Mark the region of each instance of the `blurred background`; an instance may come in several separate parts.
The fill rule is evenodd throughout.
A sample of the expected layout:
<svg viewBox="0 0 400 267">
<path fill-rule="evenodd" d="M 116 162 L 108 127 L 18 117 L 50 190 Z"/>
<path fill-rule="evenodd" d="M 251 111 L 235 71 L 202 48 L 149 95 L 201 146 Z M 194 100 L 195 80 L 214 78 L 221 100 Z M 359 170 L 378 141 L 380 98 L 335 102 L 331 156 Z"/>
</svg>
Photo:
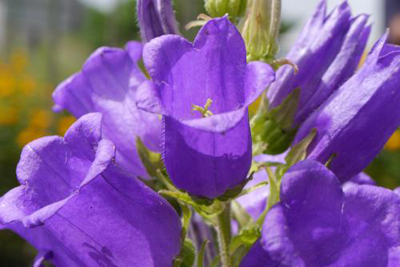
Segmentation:
<svg viewBox="0 0 400 267">
<path fill-rule="evenodd" d="M 140 40 L 135 15 L 135 0 L 0 0 L 0 196 L 17 184 L 15 172 L 21 150 L 24 145 L 33 140 L 46 135 L 63 135 L 67 128 L 75 121 L 68 113 L 56 114 L 52 112 L 51 93 L 59 83 L 72 74 L 79 70 L 86 58 L 99 46 L 122 46 L 129 40 Z M 393 43 L 400 44 L 400 0 L 348 0 L 353 9 L 353 14 L 366 13 L 371 14 L 370 22 L 374 25 L 368 48 L 383 34 L 387 27 L 392 27 L 390 39 Z M 376 160 L 367 168 L 367 172 L 383 186 L 393 188 L 400 185 L 400 132 L 396 132 Z M 307 18 L 313 11 L 319 0 L 283 0 L 283 18 L 280 57 L 284 57 Z M 8 231 L 0 231 L 0 266 L 10 267 L 19 266 L 31 266 L 36 251 L 14 234 Z M 177 18 L 181 26 L 181 31 L 188 39 L 193 39 L 198 29 L 185 30 L 183 26 L 195 19 L 197 15 L 204 12 L 202 0 L 174 0 Z M 328 0 L 330 9 L 343 0 Z"/>
</svg>

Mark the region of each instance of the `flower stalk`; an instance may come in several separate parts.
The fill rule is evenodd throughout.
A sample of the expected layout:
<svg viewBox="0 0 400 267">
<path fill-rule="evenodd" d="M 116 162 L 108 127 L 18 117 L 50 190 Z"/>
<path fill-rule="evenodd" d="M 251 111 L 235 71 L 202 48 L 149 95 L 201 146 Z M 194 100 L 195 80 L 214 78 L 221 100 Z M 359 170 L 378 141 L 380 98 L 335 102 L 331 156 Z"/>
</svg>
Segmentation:
<svg viewBox="0 0 400 267">
<path fill-rule="evenodd" d="M 231 202 L 227 202 L 223 204 L 225 205 L 223 212 L 220 213 L 217 218 L 217 226 L 216 228 L 218 236 L 218 241 L 220 254 L 221 264 L 222 262 L 222 267 L 231 267 L 231 259 L 229 250 L 229 246 L 231 239 Z"/>
</svg>

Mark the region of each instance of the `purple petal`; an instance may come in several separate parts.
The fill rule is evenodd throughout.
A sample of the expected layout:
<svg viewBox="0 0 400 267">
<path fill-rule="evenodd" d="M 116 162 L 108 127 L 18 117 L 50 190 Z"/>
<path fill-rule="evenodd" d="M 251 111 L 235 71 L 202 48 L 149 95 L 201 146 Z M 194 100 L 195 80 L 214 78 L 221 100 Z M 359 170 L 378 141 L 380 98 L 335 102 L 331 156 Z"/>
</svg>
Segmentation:
<svg viewBox="0 0 400 267">
<path fill-rule="evenodd" d="M 117 151 L 116 160 L 119 165 L 137 175 L 147 177 L 136 150 L 136 137 L 140 137 L 148 148 L 155 151 L 160 151 L 161 123 L 157 116 L 136 108 L 136 90 L 146 79 L 137 65 L 142 53 L 142 48 L 140 44 L 135 42 L 129 42 L 126 50 L 110 48 L 100 48 L 86 61 L 81 72 L 74 75 L 59 85 L 53 94 L 53 97 L 57 110 L 66 109 L 77 117 L 92 112 L 99 112 L 103 114 L 103 131 L 104 137 L 109 139 L 116 145 Z"/>
<path fill-rule="evenodd" d="M 370 176 L 363 172 L 361 172 L 352 178 L 348 181 L 343 184 L 343 189 L 345 190 L 349 188 L 349 187 L 361 185 L 376 185 L 376 183 Z"/>
<path fill-rule="evenodd" d="M 176 186 L 189 192 L 194 195 L 212 198 L 220 196 L 228 189 L 234 187 L 243 181 L 246 177 L 251 165 L 251 139 L 247 116 L 247 113 L 237 125 L 224 134 L 204 131 L 189 127 L 170 117 L 165 117 L 165 149 L 163 155 L 166 168 L 171 179 Z"/>
<path fill-rule="evenodd" d="M 399 69 L 400 63 L 400 47 L 385 46 L 386 37 L 383 37 L 376 45 L 368 57 L 366 62 L 360 70 L 334 93 L 322 106 L 307 119 L 300 129 L 294 141 L 299 142 L 311 129 L 316 128 L 318 133 L 308 152 L 308 158 L 320 161 L 324 163 L 334 154 L 330 167 L 343 183 L 362 171 L 373 159 L 383 147 L 386 142 L 397 128 L 400 117 L 400 111 L 398 107 L 400 103 L 400 91 L 397 86 L 400 81 Z"/>
<path fill-rule="evenodd" d="M 171 266 L 173 258 L 180 252 L 180 220 L 173 208 L 162 198 L 138 180 L 118 170 L 113 164 L 114 148 L 111 142 L 100 138 L 101 114 L 88 114 L 79 119 L 69 130 L 64 138 L 58 137 L 48 137 L 37 140 L 27 145 L 24 149 L 16 172 L 22 185 L 10 191 L 0 199 L 0 224 L 16 232 L 27 240 L 40 251 L 48 251 L 52 253 L 51 261 L 58 266 Z M 37 264 L 42 260 L 43 255 L 39 255 Z"/>
</svg>

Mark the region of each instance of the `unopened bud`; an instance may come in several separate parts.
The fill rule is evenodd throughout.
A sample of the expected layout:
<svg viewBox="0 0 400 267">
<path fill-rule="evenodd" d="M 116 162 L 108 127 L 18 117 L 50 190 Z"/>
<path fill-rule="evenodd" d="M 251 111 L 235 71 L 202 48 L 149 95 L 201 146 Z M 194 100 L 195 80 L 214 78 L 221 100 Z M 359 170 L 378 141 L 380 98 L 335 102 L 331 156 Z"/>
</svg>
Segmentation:
<svg viewBox="0 0 400 267">
<path fill-rule="evenodd" d="M 260 60 L 267 61 L 273 60 L 274 57 L 278 50 L 277 38 L 279 34 L 281 13 L 281 0 L 248 0 L 247 4 L 245 17 L 240 22 L 239 27 L 246 44 L 248 61 Z"/>
<path fill-rule="evenodd" d="M 243 15 L 246 7 L 246 4 L 247 0 L 205 0 L 205 8 L 209 15 L 213 17 L 221 17 L 227 14 L 228 14 L 230 19 L 233 19 L 239 17 Z"/>
<path fill-rule="evenodd" d="M 140 28 L 142 40 L 145 43 L 156 37 L 166 34 L 179 34 L 178 26 L 175 17 L 172 5 L 171 0 L 137 0 L 137 16 Z"/>
</svg>

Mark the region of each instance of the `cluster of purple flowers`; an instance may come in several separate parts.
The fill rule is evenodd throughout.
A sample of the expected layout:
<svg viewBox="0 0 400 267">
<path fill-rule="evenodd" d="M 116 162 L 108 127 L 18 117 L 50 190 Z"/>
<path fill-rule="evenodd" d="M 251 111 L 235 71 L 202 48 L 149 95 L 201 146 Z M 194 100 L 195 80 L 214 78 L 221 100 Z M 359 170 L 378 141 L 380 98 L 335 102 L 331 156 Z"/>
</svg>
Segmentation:
<svg viewBox="0 0 400 267">
<path fill-rule="evenodd" d="M 180 36 L 171 3 L 167 0 L 138 0 L 137 11 L 143 43 L 131 41 L 123 49 L 103 47 L 93 53 L 80 71 L 59 85 L 53 93 L 54 111 L 67 110 L 79 119 L 63 137 L 55 136 L 41 138 L 26 145 L 17 168 L 18 186 L 0 198 L 0 229 L 12 230 L 30 242 L 39 252 L 35 262 L 38 267 L 47 259 L 57 266 L 193 266 L 194 258 L 187 249 L 192 239 L 197 242 L 197 265 L 221 263 L 223 267 L 234 266 L 252 267 L 265 266 L 400 266 L 400 196 L 398 192 L 376 186 L 372 179 L 362 172 L 378 153 L 400 123 L 400 47 L 388 44 L 386 34 L 376 42 L 361 68 L 356 70 L 370 33 L 366 15 L 352 16 L 348 3 L 344 1 L 330 13 L 326 15 L 326 1 L 322 0 L 285 59 L 292 65 L 277 66 L 276 62 L 249 61 L 247 45 L 235 25 L 238 19 L 227 16 L 206 20 L 193 43 Z M 293 133 L 288 151 L 279 156 L 255 155 L 257 142 L 267 148 L 288 132 Z M 214 226 L 218 233 L 218 246 L 209 246 L 209 251 L 218 247 L 220 256 L 207 260 L 204 238 L 212 238 L 213 234 L 201 234 L 192 228 L 203 217 L 202 227 L 210 232 Z M 261 96 L 267 104 L 258 111 L 267 115 L 265 121 L 249 122 L 248 106 Z M 270 120 L 278 131 L 268 129 L 269 138 L 254 138 L 259 132 L 251 128 L 271 128 Z M 146 73 L 138 64 L 143 59 Z M 294 101 L 284 101 L 294 95 Z"/>
</svg>

